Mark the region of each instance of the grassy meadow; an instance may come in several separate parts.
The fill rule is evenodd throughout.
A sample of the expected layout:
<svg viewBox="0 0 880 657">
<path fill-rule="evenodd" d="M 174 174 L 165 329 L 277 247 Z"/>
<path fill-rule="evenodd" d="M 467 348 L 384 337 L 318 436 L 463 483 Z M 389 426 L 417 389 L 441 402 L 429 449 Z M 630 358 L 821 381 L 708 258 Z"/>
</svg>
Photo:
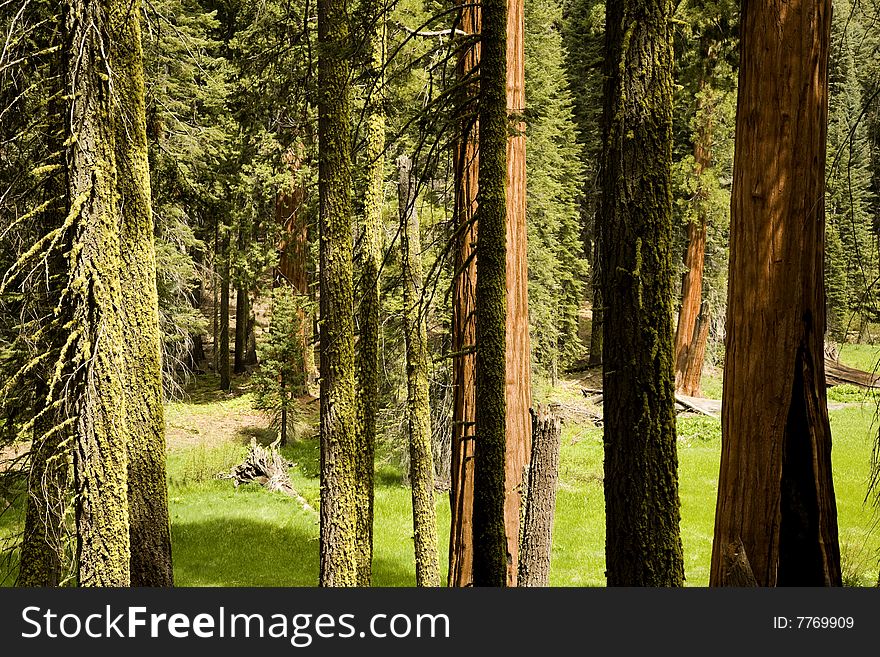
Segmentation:
<svg viewBox="0 0 880 657">
<path fill-rule="evenodd" d="M 211 376 L 199 378 L 186 400 L 167 405 L 169 489 L 176 585 L 183 586 L 315 586 L 318 579 L 318 483 L 317 399 L 302 399 L 293 444 L 282 451 L 294 464 L 290 473 L 294 487 L 313 508 L 307 508 L 281 493 L 269 493 L 254 483 L 235 489 L 230 481 L 216 477 L 243 460 L 251 440 L 268 443 L 275 439 L 265 417 L 253 408 L 246 378 L 239 380 L 233 394 L 218 393 Z M 604 508 L 602 484 L 602 432 L 588 421 L 589 403 L 580 393 L 581 380 L 565 380 L 553 389 L 546 385 L 535 392 L 542 401 L 557 401 L 564 420 L 551 576 L 552 586 L 604 586 Z M 872 394 L 844 387 L 830 391 L 831 421 L 834 438 L 833 459 L 845 584 L 868 587 L 877 584 L 880 532 L 875 529 L 876 514 L 866 495 L 874 437 L 876 404 Z M 683 543 L 688 586 L 707 585 L 721 443 L 719 420 L 685 413 L 678 421 Z M 387 461 L 377 464 L 374 582 L 377 586 L 414 586 L 410 493 L 400 468 Z M 8 543 L 22 529 L 21 478 L 7 476 L 0 492 L 0 505 L 8 507 L 0 518 L 0 539 Z M 439 491 L 437 498 L 441 568 L 445 577 L 449 516 L 448 495 Z M 855 366 L 872 370 L 877 348 L 846 347 L 842 359 Z M 14 556 L 10 552 L 0 566 L 0 578 L 9 586 L 14 578 Z M 708 375 L 703 389 L 707 396 L 720 396 L 720 377 Z"/>
</svg>

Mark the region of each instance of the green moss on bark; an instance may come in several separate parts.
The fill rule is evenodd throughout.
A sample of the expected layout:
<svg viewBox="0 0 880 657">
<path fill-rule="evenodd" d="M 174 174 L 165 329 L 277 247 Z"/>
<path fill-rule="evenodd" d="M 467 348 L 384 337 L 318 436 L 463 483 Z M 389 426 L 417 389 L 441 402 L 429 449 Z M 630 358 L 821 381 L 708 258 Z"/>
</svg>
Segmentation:
<svg viewBox="0 0 880 657">
<path fill-rule="evenodd" d="M 474 492 L 474 584 L 478 586 L 505 586 L 507 574 L 507 544 L 504 517 L 505 483 L 506 417 L 506 190 L 508 125 L 506 91 L 507 0 L 485 0 L 482 5 L 482 26 L 480 78 L 479 140 L 480 145 L 478 207 L 479 234 L 477 243 L 476 322 L 476 424 Z"/>
<path fill-rule="evenodd" d="M 356 471 L 358 516 L 357 520 L 358 582 L 360 586 L 370 586 L 373 546 L 374 461 L 376 437 L 376 424 L 379 408 L 379 345 L 380 311 L 379 281 L 382 255 L 382 213 L 384 202 L 385 158 L 385 138 L 386 122 L 381 98 L 384 84 L 385 34 L 384 19 L 378 18 L 370 39 L 371 54 L 370 73 L 373 78 L 372 105 L 367 120 L 367 184 L 364 213 L 359 321 L 358 360 L 358 443 Z"/>
<path fill-rule="evenodd" d="M 412 174 L 412 162 L 403 155 L 398 159 L 399 181 L 399 213 L 401 224 L 402 265 L 408 401 L 408 423 L 410 450 L 410 478 L 412 489 L 413 519 L 416 569 L 416 582 L 418 586 L 435 587 L 440 585 L 434 493 L 434 468 L 432 448 L 431 418 L 428 373 L 427 329 L 423 303 L 423 279 L 419 222 L 415 206 L 416 192 Z"/>
<path fill-rule="evenodd" d="M 606 558 L 608 585 L 679 586 L 684 578 L 681 541 L 674 403 L 672 309 L 673 300 L 671 170 L 673 78 L 670 26 L 671 4 L 666 0 L 660 3 L 641 1 L 607 4 L 606 71 L 602 165 L 602 246 L 600 267 L 604 300 L 603 327 L 603 359 L 606 526 Z"/>
<path fill-rule="evenodd" d="M 355 478 L 357 444 L 355 394 L 351 204 L 350 104 L 348 87 L 350 46 L 347 4 L 345 0 L 320 0 L 318 4 L 319 76 L 318 114 L 319 122 L 320 272 L 321 428 L 320 585 L 325 586 L 357 586 L 357 494 Z"/>
<path fill-rule="evenodd" d="M 112 52 L 116 109 L 114 116 L 118 195 L 121 218 L 121 280 L 124 353 L 125 401 L 129 459 L 128 486 L 131 545 L 131 585 L 136 586 L 171 586 L 173 581 L 166 473 L 166 456 L 158 298 L 156 286 L 156 272 L 144 97 L 143 60 L 139 19 L 139 2 L 111 2 Z"/>
<path fill-rule="evenodd" d="M 71 6 L 66 22 L 68 60 L 67 85 L 72 104 L 69 114 L 68 185 L 74 215 L 67 292 L 71 329 L 75 337 L 72 359 L 75 423 L 74 467 L 75 477 L 78 579 L 80 586 L 129 586 L 130 543 L 129 531 L 126 399 L 121 373 L 124 369 L 124 330 L 120 313 L 123 303 L 119 273 L 122 268 L 119 235 L 120 218 L 115 156 L 114 113 L 106 54 L 111 52 L 110 15 L 113 3 L 77 0 Z"/>
</svg>

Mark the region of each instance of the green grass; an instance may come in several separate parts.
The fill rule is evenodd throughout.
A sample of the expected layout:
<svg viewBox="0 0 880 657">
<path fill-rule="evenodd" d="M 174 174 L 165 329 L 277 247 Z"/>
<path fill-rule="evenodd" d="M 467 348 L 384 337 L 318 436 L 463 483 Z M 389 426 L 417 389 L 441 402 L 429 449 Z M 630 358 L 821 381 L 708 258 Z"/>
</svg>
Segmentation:
<svg viewBox="0 0 880 657">
<path fill-rule="evenodd" d="M 221 396 L 169 406 L 169 425 L 177 425 L 182 437 L 169 453 L 168 469 L 176 583 L 182 586 L 304 586 L 317 584 L 318 560 L 318 516 L 287 497 L 250 484 L 235 489 L 230 481 L 215 477 L 242 460 L 251 438 L 270 443 L 274 432 L 248 425 L 234 429 L 231 418 L 252 418 L 248 395 L 234 397 Z M 602 477 L 603 452 L 601 430 L 571 420 L 564 426 L 550 584 L 560 586 L 604 586 L 604 507 Z M 874 406 L 870 404 L 831 412 L 834 441 L 833 461 L 844 572 L 847 584 L 873 585 L 877 579 L 880 532 L 874 530 L 874 508 L 864 503 L 874 431 Z M 707 585 L 720 453 L 720 423 L 712 418 L 682 416 L 678 422 L 682 515 L 681 527 L 688 585 Z M 410 489 L 403 482 L 399 469 L 382 464 L 376 472 L 376 502 L 374 584 L 380 586 L 414 586 Z M 319 497 L 317 440 L 306 430 L 283 454 L 295 464 L 290 473 L 294 487 L 316 509 Z M 0 478 L 0 497 L 13 503 L 0 518 L 0 541 L 21 531 L 21 484 Z M 445 578 L 449 519 L 448 494 L 437 493 L 437 505 L 440 564 Z M 0 579 L 10 584 L 11 562 L 0 562 Z"/>
<path fill-rule="evenodd" d="M 875 345 L 863 344 L 844 344 L 840 346 L 839 355 L 839 361 L 845 365 L 869 372 L 873 372 L 878 369 L 878 362 L 880 362 L 880 347 Z"/>
</svg>

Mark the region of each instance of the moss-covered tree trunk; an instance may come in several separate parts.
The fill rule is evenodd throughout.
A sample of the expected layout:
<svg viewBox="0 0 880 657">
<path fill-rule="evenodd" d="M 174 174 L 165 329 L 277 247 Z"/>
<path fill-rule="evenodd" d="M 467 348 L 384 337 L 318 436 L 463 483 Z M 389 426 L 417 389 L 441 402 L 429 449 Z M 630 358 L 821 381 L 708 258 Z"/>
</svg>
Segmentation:
<svg viewBox="0 0 880 657">
<path fill-rule="evenodd" d="M 125 333 L 120 311 L 122 307 L 119 198 L 115 157 L 115 104 L 107 71 L 114 63 L 106 58 L 112 52 L 111 17 L 122 10 L 118 1 L 73 0 L 66 20 L 67 92 L 71 100 L 67 162 L 68 185 L 73 223 L 67 294 L 71 327 L 69 359 L 72 373 L 75 422 L 74 468 L 75 478 L 78 584 L 82 586 L 128 586 L 130 581 L 130 550 L 128 488 L 128 435 L 124 381 L 125 361 Z"/>
<path fill-rule="evenodd" d="M 65 523 L 71 480 L 71 433 L 58 406 L 59 386 L 50 368 L 39 372 L 35 398 L 38 402 L 34 423 L 25 524 L 21 543 L 20 564 L 16 585 L 23 587 L 54 587 L 60 584 L 69 565 L 65 558 L 68 530 Z M 49 69 L 54 73 L 49 84 L 50 96 L 47 107 L 47 148 L 53 154 L 50 164 L 59 166 L 58 172 L 48 178 L 46 189 L 45 234 L 60 227 L 69 213 L 70 207 L 63 167 L 65 131 L 63 92 L 64 70 L 64 52 L 54 54 Z M 49 284 L 45 300 L 47 314 L 57 302 L 66 271 L 64 256 L 57 251 L 49 255 L 46 265 Z M 53 326 L 48 332 L 49 348 L 56 359 L 64 342 L 63 330 Z"/>
<path fill-rule="evenodd" d="M 507 586 L 508 550 L 505 522 L 506 393 L 506 325 L 507 319 L 506 270 L 507 209 L 506 204 L 507 150 L 508 125 L 506 88 L 507 82 L 507 0 L 484 0 L 482 7 L 479 125 L 480 154 L 478 203 L 479 237 L 477 244 L 476 321 L 476 412 L 473 527 L 474 535 L 473 581 L 476 586 Z"/>
<path fill-rule="evenodd" d="M 437 529 L 434 496 L 434 475 L 428 369 L 427 330 L 423 299 L 423 277 L 421 255 L 420 229 L 416 207 L 416 186 L 412 174 L 412 162 L 407 156 L 401 156 L 397 161 L 399 176 L 398 194 L 401 242 L 408 399 L 408 423 L 415 551 L 416 581 L 418 586 L 435 587 L 440 585 L 437 539 Z"/>
<path fill-rule="evenodd" d="M 674 402 L 672 314 L 672 202 L 671 197 L 673 60 L 670 27 L 671 1 L 636 0 L 606 4 L 606 71 L 602 168 L 602 291 L 604 296 L 603 357 L 606 535 L 606 572 L 609 586 L 679 586 L 683 581 Z"/>
<path fill-rule="evenodd" d="M 475 400 L 475 302 L 477 225 L 476 220 L 479 157 L 478 146 L 478 125 L 473 116 L 473 99 L 479 94 L 475 78 L 480 56 L 479 42 L 474 41 L 471 46 L 462 48 L 457 67 L 457 76 L 462 85 L 459 103 L 461 115 L 458 138 L 453 152 L 454 166 L 456 247 L 454 260 L 452 338 L 453 413 L 450 503 L 451 514 L 448 579 L 449 586 L 466 587 L 473 582 L 473 510 Z M 470 36 L 480 32 L 480 11 L 477 5 L 460 0 L 461 8 L 460 29 Z"/>
<path fill-rule="evenodd" d="M 758 586 L 841 585 L 841 576 L 836 507 L 831 465 L 831 434 L 827 409 L 823 341 L 826 326 L 824 281 L 825 175 L 831 0 L 758 1 L 748 0 L 742 6 L 741 47 L 732 202 L 721 463 L 710 579 L 711 586 L 731 584 L 729 553 L 740 543 Z"/>
<path fill-rule="evenodd" d="M 128 489 L 131 543 L 131 585 L 136 586 L 171 586 L 173 581 L 166 473 L 166 456 L 158 302 L 145 113 L 143 63 L 139 17 L 141 3 L 126 1 L 113 2 L 111 53 L 116 107 L 114 111 L 117 179 L 121 220 L 121 269 L 125 406 L 128 440 Z"/>
<path fill-rule="evenodd" d="M 64 576 L 64 555 L 67 532 L 65 522 L 71 478 L 70 474 L 70 432 L 61 427 L 63 419 L 60 413 L 44 405 L 35 420 L 33 443 L 31 449 L 31 465 L 28 480 L 28 498 L 21 546 L 19 570 L 15 586 L 26 587 L 58 587 Z M 47 390 L 45 385 L 37 393 L 37 399 L 46 399 Z"/>
<path fill-rule="evenodd" d="M 319 73 L 319 154 L 320 266 L 321 428 L 320 585 L 325 586 L 357 586 L 358 580 L 356 463 L 357 441 L 357 411 L 355 405 L 355 367 L 354 344 L 351 203 L 351 178 L 349 74 L 350 44 L 347 4 L 345 0 L 318 0 Z"/>
<path fill-rule="evenodd" d="M 380 398 L 379 359 L 380 307 L 379 281 L 382 258 L 382 214 L 384 202 L 385 162 L 385 135 L 386 123 L 383 105 L 385 48 L 385 19 L 379 2 L 369 5 L 379 10 L 368 17 L 371 22 L 369 38 L 370 55 L 369 68 L 371 87 L 370 107 L 367 119 L 367 141 L 366 154 L 367 180 L 361 253 L 359 324 L 357 363 L 358 415 L 358 444 L 356 469 L 358 516 L 357 536 L 358 546 L 358 582 L 360 586 L 369 586 L 372 578 L 373 530 L 374 464 L 376 429 Z"/>
</svg>

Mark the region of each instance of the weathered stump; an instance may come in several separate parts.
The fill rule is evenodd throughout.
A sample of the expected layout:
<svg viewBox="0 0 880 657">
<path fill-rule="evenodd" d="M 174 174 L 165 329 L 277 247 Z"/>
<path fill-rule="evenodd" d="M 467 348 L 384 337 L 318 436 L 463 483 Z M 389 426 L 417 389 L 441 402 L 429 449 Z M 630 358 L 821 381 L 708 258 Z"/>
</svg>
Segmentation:
<svg viewBox="0 0 880 657">
<path fill-rule="evenodd" d="M 557 490 L 561 431 L 561 420 L 546 407 L 540 407 L 537 411 L 531 409 L 532 423 L 532 451 L 526 484 L 518 579 L 518 587 L 548 587 L 551 557 L 552 535 Z"/>
</svg>

